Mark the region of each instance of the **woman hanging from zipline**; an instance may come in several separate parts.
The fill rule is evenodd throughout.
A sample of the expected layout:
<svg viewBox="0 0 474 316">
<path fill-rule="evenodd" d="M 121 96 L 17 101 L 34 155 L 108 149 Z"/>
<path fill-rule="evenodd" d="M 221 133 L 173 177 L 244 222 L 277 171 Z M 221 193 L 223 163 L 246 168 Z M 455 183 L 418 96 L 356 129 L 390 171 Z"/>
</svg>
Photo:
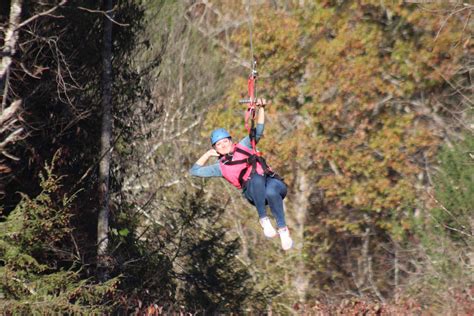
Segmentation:
<svg viewBox="0 0 474 316">
<path fill-rule="evenodd" d="M 223 177 L 237 188 L 242 190 L 244 197 L 257 208 L 260 224 L 266 237 L 272 238 L 279 234 L 281 241 L 281 245 L 284 250 L 290 249 L 293 244 L 285 219 L 283 200 L 287 193 L 287 187 L 280 177 L 271 170 L 254 146 L 263 135 L 266 99 L 253 99 L 253 90 L 249 90 L 251 99 L 243 101 L 250 104 L 249 109 L 253 110 L 257 107 L 256 128 L 253 128 L 254 123 L 252 119 L 252 128 L 248 128 L 250 134 L 237 143 L 233 143 L 231 135 L 223 128 L 216 129 L 211 134 L 210 138 L 211 148 L 199 158 L 190 170 L 191 175 L 199 177 Z M 278 232 L 273 227 L 266 211 L 266 204 L 268 204 L 276 221 Z M 210 157 L 218 157 L 218 162 L 205 166 Z M 246 115 L 246 127 L 248 117 Z M 252 115 L 255 116 L 255 110 Z"/>
</svg>

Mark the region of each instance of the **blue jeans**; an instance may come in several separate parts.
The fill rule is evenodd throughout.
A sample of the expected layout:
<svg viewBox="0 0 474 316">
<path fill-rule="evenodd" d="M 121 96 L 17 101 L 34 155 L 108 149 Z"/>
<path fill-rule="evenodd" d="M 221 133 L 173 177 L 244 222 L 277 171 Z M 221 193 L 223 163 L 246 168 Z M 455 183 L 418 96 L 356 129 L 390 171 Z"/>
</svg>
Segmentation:
<svg viewBox="0 0 474 316">
<path fill-rule="evenodd" d="M 268 204 L 276 221 L 278 228 L 281 228 L 286 226 L 283 204 L 283 200 L 287 193 L 287 188 L 284 182 L 280 180 L 267 176 L 262 176 L 254 173 L 247 182 L 243 190 L 243 194 L 248 201 L 257 208 L 259 218 L 263 218 L 267 216 L 265 206 Z"/>
</svg>

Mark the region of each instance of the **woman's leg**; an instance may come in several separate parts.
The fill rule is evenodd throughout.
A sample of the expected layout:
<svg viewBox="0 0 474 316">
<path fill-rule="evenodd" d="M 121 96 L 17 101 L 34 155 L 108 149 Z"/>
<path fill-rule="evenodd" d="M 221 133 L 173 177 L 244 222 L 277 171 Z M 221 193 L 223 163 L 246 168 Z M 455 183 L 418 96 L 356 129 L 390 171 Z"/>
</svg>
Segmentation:
<svg viewBox="0 0 474 316">
<path fill-rule="evenodd" d="M 248 181 L 244 192 L 244 196 L 253 204 L 254 204 L 257 209 L 258 213 L 260 219 L 267 217 L 265 206 L 265 177 L 257 174 L 254 174 Z"/>
<path fill-rule="evenodd" d="M 284 182 L 280 180 L 270 177 L 266 177 L 265 197 L 275 218 L 278 228 L 286 227 L 285 215 L 284 213 L 283 200 L 287 193 L 287 188 Z"/>
<path fill-rule="evenodd" d="M 280 236 L 281 243 L 283 250 L 287 250 L 291 249 L 293 245 L 293 241 L 290 236 L 290 232 L 286 226 L 284 210 L 283 205 L 283 199 L 287 193 L 287 188 L 285 184 L 280 180 L 271 177 L 267 177 L 266 186 L 266 199 L 269 204 L 278 226 L 278 233 Z"/>
<path fill-rule="evenodd" d="M 269 238 L 274 238 L 277 234 L 277 232 L 272 225 L 270 220 L 267 216 L 266 211 L 265 188 L 265 177 L 255 174 L 249 179 L 244 191 L 244 195 L 249 201 L 252 204 L 257 208 L 259 218 L 259 222 L 263 229 L 264 235 Z"/>
</svg>

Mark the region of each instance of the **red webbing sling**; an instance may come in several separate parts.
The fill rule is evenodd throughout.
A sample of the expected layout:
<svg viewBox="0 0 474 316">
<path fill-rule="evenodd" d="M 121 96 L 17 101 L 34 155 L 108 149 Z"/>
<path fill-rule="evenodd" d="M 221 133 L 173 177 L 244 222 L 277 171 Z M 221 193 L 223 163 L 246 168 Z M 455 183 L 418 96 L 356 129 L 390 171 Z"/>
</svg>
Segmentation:
<svg viewBox="0 0 474 316">
<path fill-rule="evenodd" d="M 257 76 L 256 65 L 256 61 L 253 61 L 252 71 L 248 79 L 248 99 L 242 100 L 239 102 L 249 104 L 245 116 L 245 126 L 249 134 L 252 150 L 253 154 L 259 155 L 256 149 L 256 132 L 255 127 L 256 105 L 256 82 Z"/>
</svg>

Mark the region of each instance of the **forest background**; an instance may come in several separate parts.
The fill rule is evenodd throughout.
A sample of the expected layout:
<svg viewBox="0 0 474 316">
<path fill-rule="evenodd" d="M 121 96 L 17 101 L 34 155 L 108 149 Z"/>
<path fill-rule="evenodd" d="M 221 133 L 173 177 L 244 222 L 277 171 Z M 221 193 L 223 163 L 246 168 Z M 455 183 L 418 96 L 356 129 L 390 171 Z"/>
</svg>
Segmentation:
<svg viewBox="0 0 474 316">
<path fill-rule="evenodd" d="M 8 314 L 98 313 L 155 314 L 176 312 L 309 314 L 350 313 L 426 313 L 459 315 L 474 313 L 474 244 L 473 29 L 473 5 L 460 1 L 293 1 L 289 0 L 217 1 L 118 0 L 40 1 L 12 0 L 0 4 L 1 49 L 0 84 L 1 99 L 0 126 L 0 312 Z M 266 240 L 259 228 L 256 211 L 223 179 L 192 179 L 187 172 L 197 158 L 209 148 L 208 135 L 213 128 L 224 127 L 238 140 L 247 134 L 243 124 L 245 107 L 237 102 L 246 95 L 252 55 L 258 61 L 257 95 L 268 99 L 265 134 L 258 146 L 290 187 L 284 206 L 295 245 L 291 252 L 281 250 L 277 240 Z"/>
</svg>

